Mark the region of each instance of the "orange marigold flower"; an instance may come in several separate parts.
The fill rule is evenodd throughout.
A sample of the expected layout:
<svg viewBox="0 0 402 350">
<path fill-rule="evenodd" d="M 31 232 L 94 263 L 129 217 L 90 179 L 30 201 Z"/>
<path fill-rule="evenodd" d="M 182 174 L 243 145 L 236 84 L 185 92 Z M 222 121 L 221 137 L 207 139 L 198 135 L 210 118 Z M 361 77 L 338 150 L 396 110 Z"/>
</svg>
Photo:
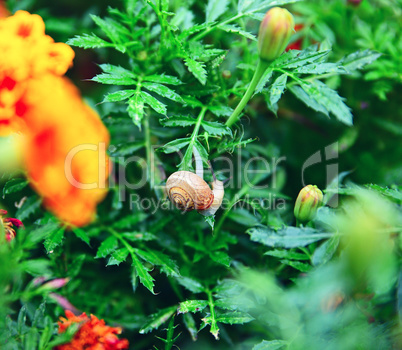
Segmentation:
<svg viewBox="0 0 402 350">
<path fill-rule="evenodd" d="M 6 6 L 5 0 L 0 0 L 0 18 L 9 16 L 10 13 L 9 12 Z"/>
<path fill-rule="evenodd" d="M 106 180 L 109 174 L 109 165 L 105 150 L 109 142 L 109 134 L 96 112 L 84 103 L 78 90 L 68 79 L 62 76 L 72 64 L 74 52 L 67 44 L 55 43 L 51 37 L 45 35 L 45 26 L 41 17 L 24 11 L 18 11 L 15 15 L 4 19 L 0 19 L 0 91 L 0 136 L 15 132 L 24 134 L 23 159 L 28 176 L 34 189 L 43 197 L 45 206 L 62 220 L 71 225 L 80 226 L 87 224 L 93 219 L 97 205 L 106 195 Z"/>
<path fill-rule="evenodd" d="M 20 220 L 13 218 L 5 218 L 2 216 L 7 215 L 7 211 L 2 209 L 0 209 L 0 224 L 3 226 L 5 233 L 6 240 L 10 242 L 11 240 L 15 238 L 16 233 L 14 227 L 18 228 L 23 226 L 23 224 Z"/>
<path fill-rule="evenodd" d="M 89 319 L 85 312 L 79 316 L 75 316 L 71 311 L 65 310 L 66 318 L 60 316 L 59 327 L 59 333 L 63 333 L 71 325 L 75 323 L 80 323 L 81 325 L 78 331 L 71 342 L 67 344 L 56 346 L 53 350 L 80 350 L 84 349 L 89 350 L 115 350 L 128 349 L 129 343 L 127 339 L 119 339 L 116 335 L 121 333 L 121 328 L 117 327 L 112 327 L 105 325 L 105 320 L 100 320 L 92 314 Z"/>
</svg>

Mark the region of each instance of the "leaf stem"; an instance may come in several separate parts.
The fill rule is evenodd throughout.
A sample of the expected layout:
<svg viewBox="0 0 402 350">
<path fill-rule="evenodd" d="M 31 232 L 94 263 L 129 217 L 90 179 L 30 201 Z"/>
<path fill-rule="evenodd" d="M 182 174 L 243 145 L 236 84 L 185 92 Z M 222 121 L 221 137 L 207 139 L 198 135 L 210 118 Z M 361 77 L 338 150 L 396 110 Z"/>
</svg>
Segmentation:
<svg viewBox="0 0 402 350">
<path fill-rule="evenodd" d="M 252 96 L 256 88 L 264 73 L 269 66 L 270 62 L 262 60 L 259 60 L 255 71 L 252 79 L 249 85 L 245 94 L 228 120 L 227 120 L 226 124 L 229 128 L 238 120 L 239 116 Z"/>
</svg>

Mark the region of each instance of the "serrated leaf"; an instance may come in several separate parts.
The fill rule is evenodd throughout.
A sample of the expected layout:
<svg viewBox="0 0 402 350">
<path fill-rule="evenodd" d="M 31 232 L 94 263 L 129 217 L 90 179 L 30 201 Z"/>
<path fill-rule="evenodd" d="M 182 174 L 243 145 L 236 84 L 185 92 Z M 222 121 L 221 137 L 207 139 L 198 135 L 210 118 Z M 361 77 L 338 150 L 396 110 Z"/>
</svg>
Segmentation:
<svg viewBox="0 0 402 350">
<path fill-rule="evenodd" d="M 74 46 L 86 49 L 98 48 L 109 47 L 114 45 L 102 39 L 95 35 L 96 34 L 90 33 L 92 34 L 84 34 L 81 36 L 76 36 L 73 38 L 69 39 L 66 43 L 68 45 Z"/>
<path fill-rule="evenodd" d="M 202 144 L 196 139 L 194 143 L 194 147 L 196 148 L 199 153 L 202 160 L 204 164 L 208 166 L 208 153 Z"/>
<path fill-rule="evenodd" d="M 168 154 L 176 152 L 183 148 L 189 144 L 191 140 L 191 138 L 184 138 L 180 139 L 177 139 L 170 142 L 164 145 L 163 147 L 159 148 L 158 147 L 158 151 L 164 152 L 164 153 Z"/>
<path fill-rule="evenodd" d="M 106 266 L 116 265 L 120 265 L 120 263 L 124 262 L 127 258 L 129 253 L 128 249 L 125 247 L 115 251 L 112 253 Z"/>
<path fill-rule="evenodd" d="M 319 63 L 315 63 L 309 64 L 296 68 L 293 72 L 301 74 L 325 74 L 329 73 L 340 74 L 347 74 L 348 72 L 344 67 L 339 64 L 335 63 L 327 63 L 317 62 Z"/>
<path fill-rule="evenodd" d="M 92 19 L 102 30 L 114 43 L 118 43 L 120 42 L 119 38 L 119 34 L 115 27 L 111 22 L 111 21 L 107 19 L 105 20 L 95 15 L 91 14 L 89 15 Z"/>
<path fill-rule="evenodd" d="M 7 194 L 10 194 L 21 191 L 23 189 L 27 186 L 29 182 L 25 179 L 19 178 L 15 178 L 17 179 L 12 179 L 6 182 L 6 183 L 3 188 L 3 197 L 4 199 Z"/>
<path fill-rule="evenodd" d="M 327 109 L 319 103 L 307 93 L 299 86 L 291 86 L 289 89 L 295 96 L 309 107 L 318 112 L 320 112 L 326 115 L 327 116 L 329 116 Z"/>
<path fill-rule="evenodd" d="M 271 67 L 290 68 L 295 68 L 307 65 L 307 64 L 319 61 L 329 55 L 330 50 L 318 51 L 313 51 L 306 49 L 307 50 L 299 51 L 295 50 L 289 51 L 274 61 Z"/>
<path fill-rule="evenodd" d="M 141 123 L 144 116 L 144 102 L 143 98 L 139 92 L 138 92 L 132 97 L 131 97 L 128 103 L 127 111 L 134 124 L 140 129 L 141 129 Z"/>
<path fill-rule="evenodd" d="M 347 70 L 352 71 L 360 69 L 369 64 L 370 64 L 376 60 L 381 56 L 381 53 L 376 52 L 371 50 L 366 50 L 362 51 L 358 51 L 351 54 L 340 60 L 339 63 L 343 65 Z"/>
<path fill-rule="evenodd" d="M 25 238 L 23 245 L 24 248 L 28 248 L 43 240 L 44 239 L 49 236 L 60 228 L 60 226 L 56 223 L 49 223 L 47 224 L 39 227 L 35 229 L 30 231 L 28 235 Z"/>
<path fill-rule="evenodd" d="M 117 145 L 113 145 L 109 147 L 110 151 L 109 150 L 109 155 L 113 157 L 118 157 L 130 155 L 134 154 L 134 153 L 145 146 L 143 141 L 139 142 L 130 142 L 122 144 Z"/>
<path fill-rule="evenodd" d="M 82 229 L 78 228 L 74 228 L 73 231 L 77 238 L 81 239 L 83 241 L 89 246 L 90 246 L 90 240 L 86 232 Z"/>
<path fill-rule="evenodd" d="M 196 124 L 197 120 L 194 118 L 187 116 L 172 116 L 174 117 L 169 117 L 164 119 L 160 119 L 160 123 L 164 126 L 171 127 L 178 127 L 176 126 L 185 127 L 190 126 Z"/>
<path fill-rule="evenodd" d="M 117 249 L 118 245 L 118 241 L 116 237 L 114 236 L 110 236 L 105 240 L 103 241 L 97 251 L 95 258 L 105 258 L 106 256 L 110 254 Z"/>
<path fill-rule="evenodd" d="M 147 241 L 156 240 L 158 237 L 153 234 L 149 232 L 125 232 L 120 234 L 128 240 L 134 242 L 143 241 Z"/>
<path fill-rule="evenodd" d="M 57 230 L 54 231 L 48 235 L 44 243 L 44 246 L 48 254 L 50 253 L 58 246 L 62 243 L 64 236 L 65 228 L 62 227 Z"/>
<path fill-rule="evenodd" d="M 211 135 L 219 136 L 224 135 L 228 135 L 233 136 L 231 129 L 225 125 L 221 123 L 217 122 L 205 121 L 203 120 L 201 124 L 201 125 L 204 129 L 206 131 Z"/>
<path fill-rule="evenodd" d="M 290 248 L 303 247 L 312 243 L 323 239 L 332 237 L 333 234 L 329 233 L 324 233 L 311 228 L 303 227 L 304 228 L 292 227 L 290 226 L 276 231 L 266 226 L 261 225 L 251 228 L 245 232 L 249 234 L 252 241 L 261 243 L 267 246 L 274 247 Z"/>
<path fill-rule="evenodd" d="M 121 90 L 111 93 L 107 94 L 102 102 L 117 102 L 125 100 L 129 98 L 133 95 L 135 94 L 136 90 Z"/>
<path fill-rule="evenodd" d="M 230 266 L 231 259 L 228 254 L 222 251 L 214 251 L 209 254 L 210 258 L 217 263 L 221 264 L 227 267 L 231 267 Z"/>
<path fill-rule="evenodd" d="M 32 196 L 25 200 L 20 208 L 16 211 L 16 215 L 15 215 L 19 220 L 23 221 L 29 217 L 38 210 L 42 202 L 42 198 L 36 196 Z"/>
<path fill-rule="evenodd" d="M 155 294 L 153 290 L 154 284 L 153 282 L 154 280 L 150 274 L 148 272 L 135 254 L 132 254 L 132 266 L 134 267 L 139 278 L 141 283 L 149 290 L 150 290 L 152 294 Z"/>
<path fill-rule="evenodd" d="M 309 260 L 309 258 L 306 254 L 293 252 L 288 250 L 272 250 L 265 253 L 263 254 L 266 255 L 284 259 L 295 260 Z"/>
<path fill-rule="evenodd" d="M 222 25 L 218 25 L 218 28 L 225 31 L 225 32 L 232 33 L 236 33 L 251 40 L 256 41 L 257 41 L 257 38 L 252 34 L 243 30 L 239 27 L 235 25 L 228 25 L 220 24 Z"/>
<path fill-rule="evenodd" d="M 185 60 L 185 64 L 188 68 L 189 70 L 194 76 L 202 85 L 206 85 L 207 76 L 207 72 L 204 67 L 205 65 L 190 58 L 186 58 Z"/>
<path fill-rule="evenodd" d="M 143 325 L 139 331 L 140 334 L 144 334 L 148 333 L 153 330 L 158 328 L 164 323 L 176 312 L 177 308 L 177 306 L 173 306 L 161 310 L 155 314 L 149 316 L 149 320 L 144 326 Z"/>
<path fill-rule="evenodd" d="M 176 77 L 168 75 L 160 74 L 162 75 L 151 75 L 143 77 L 143 80 L 146 81 L 162 84 L 177 85 L 179 85 L 183 83 Z"/>
<path fill-rule="evenodd" d="M 195 313 L 201 311 L 206 307 L 208 306 L 208 301 L 206 300 L 186 300 L 188 301 L 181 302 L 179 305 L 178 313 L 185 313 L 190 312 Z"/>
<path fill-rule="evenodd" d="M 286 260 L 280 260 L 280 262 L 284 264 L 292 267 L 304 273 L 306 273 L 310 271 L 312 267 L 311 265 L 298 261 Z"/>
<path fill-rule="evenodd" d="M 180 95 L 179 95 L 174 91 L 163 85 L 156 83 L 143 83 L 142 86 L 151 91 L 159 95 L 176 102 L 182 103 L 184 104 L 185 102 Z"/>
<path fill-rule="evenodd" d="M 166 105 L 161 102 L 154 97 L 147 93 L 143 91 L 141 91 L 141 96 L 144 102 L 154 110 L 158 113 L 161 114 L 166 115 L 167 110 L 166 109 Z"/>
<path fill-rule="evenodd" d="M 208 3 L 206 9 L 206 23 L 208 23 L 213 22 L 223 14 L 226 10 L 229 3 L 229 0 L 208 0 Z"/>
<path fill-rule="evenodd" d="M 225 313 L 220 315 L 216 318 L 217 322 L 220 322 L 226 324 L 242 324 L 250 322 L 255 319 L 252 316 L 247 313 L 243 312 L 235 311 L 233 312 Z"/>
<path fill-rule="evenodd" d="M 273 74 L 273 70 L 268 68 L 264 73 L 257 85 L 254 94 L 256 94 L 260 93 L 269 81 L 271 78 Z"/>
<path fill-rule="evenodd" d="M 109 64 L 101 64 L 100 67 L 104 73 L 98 75 L 90 80 L 104 84 L 121 85 L 133 85 L 137 84 L 136 75 L 132 72 L 122 67 Z"/>
<path fill-rule="evenodd" d="M 112 227 L 119 229 L 126 229 L 131 228 L 141 221 L 145 220 L 148 216 L 147 214 L 143 212 L 137 211 L 137 212 L 130 214 L 113 223 Z"/>
<path fill-rule="evenodd" d="M 138 256 L 150 263 L 154 265 L 159 266 L 162 272 L 168 276 L 172 276 L 176 277 L 180 276 L 178 268 L 176 264 L 170 257 L 165 254 L 158 251 L 148 249 L 147 251 L 140 249 L 135 248 L 135 251 Z"/>
<path fill-rule="evenodd" d="M 269 341 L 263 340 L 262 342 L 254 346 L 252 350 L 278 350 L 287 345 L 288 343 L 287 341 L 281 340 L 275 340 Z"/>
<path fill-rule="evenodd" d="M 328 240 L 322 244 L 315 250 L 313 255 L 311 261 L 314 266 L 316 266 L 327 263 L 332 257 L 335 253 L 338 247 L 340 239 L 338 235 L 335 235 Z"/>
<path fill-rule="evenodd" d="M 278 107 L 277 103 L 281 97 L 285 90 L 287 81 L 287 76 L 286 74 L 282 74 L 271 84 L 267 92 L 266 100 L 267 102 L 268 107 L 276 116 L 277 114 Z"/>
<path fill-rule="evenodd" d="M 203 287 L 201 283 L 196 280 L 189 277 L 188 277 L 180 276 L 182 277 L 177 277 L 176 280 L 178 283 L 190 291 L 194 293 L 201 293 L 205 292 L 205 288 Z"/>
<path fill-rule="evenodd" d="M 318 80 L 311 84 L 302 84 L 302 89 L 308 94 L 310 98 L 314 99 L 317 103 L 324 107 L 327 111 L 332 113 L 338 120 L 349 126 L 353 125 L 353 117 L 350 108 L 344 103 L 344 99 L 340 97 L 336 91 L 330 88 L 322 82 Z"/>
<path fill-rule="evenodd" d="M 212 113 L 219 117 L 224 116 L 229 116 L 233 113 L 233 109 L 228 106 L 223 105 L 219 105 L 217 106 L 208 106 L 208 110 Z"/>
</svg>

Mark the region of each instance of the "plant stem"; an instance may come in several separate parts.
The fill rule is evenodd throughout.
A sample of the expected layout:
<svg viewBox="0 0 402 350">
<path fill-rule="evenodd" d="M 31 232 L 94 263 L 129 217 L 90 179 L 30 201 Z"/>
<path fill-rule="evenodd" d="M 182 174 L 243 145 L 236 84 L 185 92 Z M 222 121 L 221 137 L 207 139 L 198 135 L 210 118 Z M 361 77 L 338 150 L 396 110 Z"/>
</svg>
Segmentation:
<svg viewBox="0 0 402 350">
<path fill-rule="evenodd" d="M 228 120 L 227 119 L 226 126 L 231 127 L 238 119 L 240 114 L 243 110 L 254 92 L 256 87 L 261 79 L 264 73 L 269 66 L 270 62 L 262 60 L 259 60 L 257 67 L 255 71 L 252 79 L 249 85 L 245 94 Z"/>
</svg>

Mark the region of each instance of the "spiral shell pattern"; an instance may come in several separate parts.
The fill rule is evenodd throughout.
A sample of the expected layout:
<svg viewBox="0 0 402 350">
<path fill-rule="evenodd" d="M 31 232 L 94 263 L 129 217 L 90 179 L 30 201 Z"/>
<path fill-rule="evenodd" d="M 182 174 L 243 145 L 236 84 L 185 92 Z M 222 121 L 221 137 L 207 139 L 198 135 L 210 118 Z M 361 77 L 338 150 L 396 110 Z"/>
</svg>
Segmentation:
<svg viewBox="0 0 402 350">
<path fill-rule="evenodd" d="M 167 193 L 170 199 L 179 209 L 184 211 L 197 210 L 203 210 L 209 208 L 213 202 L 214 198 L 214 194 L 206 182 L 200 177 L 192 172 L 184 171 L 180 171 L 172 174 L 168 179 L 166 183 L 166 187 Z"/>
</svg>

